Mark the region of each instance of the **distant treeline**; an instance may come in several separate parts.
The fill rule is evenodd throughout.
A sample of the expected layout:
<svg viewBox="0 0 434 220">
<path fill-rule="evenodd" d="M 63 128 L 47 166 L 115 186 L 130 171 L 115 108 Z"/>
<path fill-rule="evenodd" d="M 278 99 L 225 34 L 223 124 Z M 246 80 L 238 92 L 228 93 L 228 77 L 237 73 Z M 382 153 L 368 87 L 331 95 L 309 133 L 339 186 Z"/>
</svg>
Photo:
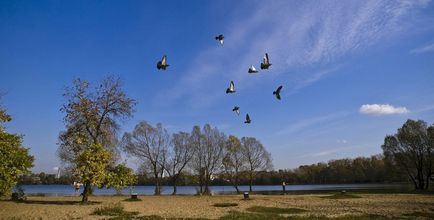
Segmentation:
<svg viewBox="0 0 434 220">
<path fill-rule="evenodd" d="M 352 159 L 344 159 L 332 160 L 327 163 L 320 163 L 309 165 L 302 165 L 295 169 L 291 169 L 267 171 L 262 171 L 258 172 L 254 181 L 254 185 L 280 185 L 283 181 L 287 184 L 318 184 L 361 183 L 380 183 L 403 182 L 408 181 L 408 177 L 386 161 L 382 155 L 375 155 L 370 157 L 359 157 Z M 63 175 L 56 179 L 56 174 L 47 174 L 43 173 L 26 175 L 21 177 L 20 184 L 73 184 L 73 177 L 70 175 Z M 184 171 L 180 176 L 178 181 L 180 186 L 191 185 L 197 185 L 198 181 L 197 176 L 191 174 Z M 138 181 L 137 185 L 153 185 L 154 179 L 145 175 L 137 175 Z M 224 179 L 223 175 L 216 175 L 211 182 L 211 185 L 232 185 Z M 246 173 L 240 175 L 240 185 L 249 185 L 249 179 Z M 162 179 L 162 185 L 171 185 L 170 178 L 166 177 Z"/>
</svg>

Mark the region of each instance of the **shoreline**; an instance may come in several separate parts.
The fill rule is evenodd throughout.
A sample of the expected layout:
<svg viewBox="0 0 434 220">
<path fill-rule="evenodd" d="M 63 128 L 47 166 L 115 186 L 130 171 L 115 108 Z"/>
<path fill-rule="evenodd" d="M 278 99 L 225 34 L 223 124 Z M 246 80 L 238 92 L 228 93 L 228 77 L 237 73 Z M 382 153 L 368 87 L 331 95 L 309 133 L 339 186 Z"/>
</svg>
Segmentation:
<svg viewBox="0 0 434 220">
<path fill-rule="evenodd" d="M 390 184 L 316 184 L 294 185 L 287 185 L 286 187 L 285 194 L 294 194 L 292 195 L 335 192 L 339 192 L 343 190 L 350 192 L 377 193 L 410 193 L 414 192 L 409 184 L 396 183 Z M 21 185 L 27 195 L 36 196 L 73 196 L 80 195 L 82 188 L 78 193 L 68 185 Z M 281 186 L 277 185 L 255 185 L 251 194 L 272 195 L 278 195 L 283 194 L 283 190 Z M 128 195 L 132 192 L 142 196 L 154 195 L 154 186 L 146 185 L 139 185 L 132 188 L 130 187 L 123 189 L 121 193 L 123 195 Z M 211 186 L 211 191 L 212 195 L 237 195 L 235 188 L 231 186 Z M 198 190 L 197 186 L 179 186 L 177 195 L 198 195 Z M 101 188 L 101 189 L 94 187 L 94 195 L 116 195 L 117 192 L 113 189 Z M 162 186 L 162 195 L 172 195 L 172 186 Z M 248 186 L 240 186 L 240 194 L 248 191 Z"/>
</svg>

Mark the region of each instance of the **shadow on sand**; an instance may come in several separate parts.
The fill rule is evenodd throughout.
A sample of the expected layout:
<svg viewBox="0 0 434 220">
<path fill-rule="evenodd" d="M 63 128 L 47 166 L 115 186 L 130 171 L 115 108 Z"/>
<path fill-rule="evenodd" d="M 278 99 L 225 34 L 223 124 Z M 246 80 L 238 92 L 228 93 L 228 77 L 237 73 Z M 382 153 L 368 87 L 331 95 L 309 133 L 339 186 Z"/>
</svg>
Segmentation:
<svg viewBox="0 0 434 220">
<path fill-rule="evenodd" d="M 94 201 L 90 201 L 86 203 L 84 203 L 80 201 L 63 201 L 51 200 L 53 201 L 47 200 L 26 200 L 24 201 L 18 201 L 15 203 L 32 204 L 51 205 L 91 205 L 100 204 L 101 202 Z"/>
</svg>

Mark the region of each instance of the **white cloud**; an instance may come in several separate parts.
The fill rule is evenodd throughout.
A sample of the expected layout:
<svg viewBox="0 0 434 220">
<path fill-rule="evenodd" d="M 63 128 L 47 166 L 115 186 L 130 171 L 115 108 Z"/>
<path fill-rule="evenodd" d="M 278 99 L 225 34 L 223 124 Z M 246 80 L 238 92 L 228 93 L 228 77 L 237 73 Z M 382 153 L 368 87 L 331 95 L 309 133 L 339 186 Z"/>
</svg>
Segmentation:
<svg viewBox="0 0 434 220">
<path fill-rule="evenodd" d="M 312 153 L 307 156 L 314 157 L 319 157 L 328 155 L 336 153 L 341 151 L 345 149 L 343 148 L 338 148 L 340 149 L 335 149 L 324 151 L 319 152 L 315 153 Z"/>
<path fill-rule="evenodd" d="M 409 52 L 411 53 L 419 53 L 434 52 L 434 43 L 429 45 L 428 45 L 414 49 Z"/>
<path fill-rule="evenodd" d="M 361 112 L 359 113 L 370 115 L 382 115 L 401 114 L 406 114 L 410 112 L 406 107 L 395 107 L 391 105 L 387 104 L 364 104 L 366 105 L 362 105 L 359 110 Z"/>
<path fill-rule="evenodd" d="M 412 110 L 413 115 L 414 114 L 427 112 L 432 111 L 434 110 L 434 104 L 430 105 L 428 105 L 415 110 Z"/>
<path fill-rule="evenodd" d="M 348 115 L 348 113 L 346 112 L 337 112 L 339 113 L 334 113 L 330 114 L 306 119 L 293 123 L 288 126 L 281 129 L 277 132 L 270 136 L 275 136 L 286 135 L 295 133 L 303 131 L 313 126 L 320 124 L 325 124 L 326 122 L 335 121 L 335 119 L 344 117 Z"/>
<path fill-rule="evenodd" d="M 349 142 L 345 139 L 340 139 L 336 141 L 338 142 L 337 143 L 343 144 L 347 144 Z"/>
<path fill-rule="evenodd" d="M 368 143 L 364 144 L 357 145 L 342 147 L 334 148 L 330 148 L 326 150 L 317 152 L 313 152 L 299 156 L 299 158 L 316 157 L 322 157 L 330 155 L 336 155 L 336 154 L 345 152 L 352 151 L 356 149 L 364 149 L 378 146 L 378 143 Z"/>
</svg>

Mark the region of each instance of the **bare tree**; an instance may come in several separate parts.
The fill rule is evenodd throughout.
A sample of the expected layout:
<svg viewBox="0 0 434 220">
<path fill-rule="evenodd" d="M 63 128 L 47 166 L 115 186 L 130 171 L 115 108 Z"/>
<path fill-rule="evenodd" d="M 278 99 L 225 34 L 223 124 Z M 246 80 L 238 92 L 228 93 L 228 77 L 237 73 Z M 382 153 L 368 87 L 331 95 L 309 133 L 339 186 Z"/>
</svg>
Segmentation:
<svg viewBox="0 0 434 220">
<path fill-rule="evenodd" d="M 213 176 L 218 170 L 220 168 L 224 145 L 225 145 L 225 138 L 224 134 L 220 132 L 217 128 L 213 128 L 208 124 L 206 124 L 201 132 L 200 127 L 196 126 L 193 129 L 191 139 L 192 137 L 192 143 L 196 150 L 192 162 L 192 167 L 196 172 L 198 176 L 200 188 L 200 193 L 206 194 L 210 194 L 209 185 L 211 180 Z"/>
<path fill-rule="evenodd" d="M 239 184 L 240 174 L 246 167 L 246 162 L 245 158 L 242 153 L 242 149 L 240 140 L 237 137 L 230 135 L 226 143 L 225 151 L 222 162 L 224 178 L 230 182 L 234 187 L 239 194 L 240 192 L 238 186 Z"/>
<path fill-rule="evenodd" d="M 177 191 L 177 181 L 179 176 L 184 169 L 194 156 L 195 149 L 191 142 L 192 142 L 190 134 L 186 132 L 179 132 L 172 135 L 172 147 L 169 152 L 169 159 L 167 160 L 166 171 L 171 177 L 173 185 L 173 195 L 176 195 Z"/>
<path fill-rule="evenodd" d="M 204 190 L 204 194 L 211 194 L 209 186 L 214 174 L 217 173 L 221 166 L 223 151 L 225 144 L 226 139 L 225 135 L 216 128 L 211 128 L 210 124 L 206 124 L 203 128 L 203 138 L 204 156 L 204 184 L 205 188 Z"/>
<path fill-rule="evenodd" d="M 161 179 L 164 173 L 168 147 L 170 143 L 170 137 L 167 131 L 163 128 L 161 124 L 159 123 L 154 127 L 146 122 L 143 121 L 136 125 L 132 133 L 125 133 L 122 139 L 122 146 L 126 153 L 144 161 L 144 168 L 153 174 L 155 186 L 155 195 L 161 195 Z"/>
<path fill-rule="evenodd" d="M 72 87 L 67 87 L 63 96 L 66 98 L 66 103 L 62 106 L 61 111 L 65 113 L 64 122 L 66 130 L 61 132 L 59 136 L 59 144 L 58 155 L 65 164 L 74 168 L 76 164 L 76 158 L 90 146 L 100 145 L 111 152 L 113 161 L 116 160 L 117 150 L 116 152 L 117 134 L 119 127 L 119 120 L 131 117 L 133 112 L 133 108 L 136 103 L 133 99 L 127 97 L 126 93 L 122 89 L 122 84 L 119 78 L 109 76 L 103 80 L 101 84 L 94 89 L 90 89 L 90 85 L 87 80 L 75 79 Z M 84 182 L 83 201 L 87 201 L 88 196 L 91 192 L 91 182 Z"/>
<path fill-rule="evenodd" d="M 259 141 L 252 137 L 244 137 L 241 139 L 242 147 L 242 152 L 244 157 L 247 162 L 247 171 L 249 175 L 249 190 L 251 193 L 252 189 L 253 181 L 255 177 L 257 171 L 263 170 L 272 169 L 271 155 L 264 147 Z"/>
<path fill-rule="evenodd" d="M 192 169 L 197 173 L 198 177 L 199 189 L 199 193 L 201 194 L 203 193 L 204 179 L 204 168 L 205 154 L 205 150 L 203 146 L 203 135 L 199 126 L 194 126 L 191 133 L 190 138 L 191 144 L 194 149 L 194 152 L 191 164 Z"/>
<path fill-rule="evenodd" d="M 407 120 L 407 121 L 398 131 L 396 135 L 389 135 L 385 137 L 384 143 L 382 146 L 383 152 L 386 158 L 394 162 L 399 167 L 405 171 L 415 186 L 416 189 L 424 190 L 428 189 L 430 180 L 432 174 L 434 162 L 434 126 L 427 127 L 426 122 L 422 121 Z"/>
</svg>

